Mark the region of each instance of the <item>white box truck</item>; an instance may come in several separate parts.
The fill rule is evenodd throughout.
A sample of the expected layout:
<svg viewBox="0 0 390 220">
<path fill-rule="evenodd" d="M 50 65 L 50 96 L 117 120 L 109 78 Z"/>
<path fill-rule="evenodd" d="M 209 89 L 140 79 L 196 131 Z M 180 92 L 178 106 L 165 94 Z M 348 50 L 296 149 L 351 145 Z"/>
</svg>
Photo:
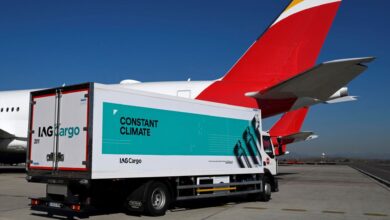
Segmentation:
<svg viewBox="0 0 390 220">
<path fill-rule="evenodd" d="M 91 83 L 82 84 L 32 92 L 30 100 L 29 140 L 27 159 L 27 181 L 47 184 L 45 198 L 31 198 L 31 209 L 46 212 L 51 215 L 75 216 L 83 217 L 104 204 L 123 206 L 128 211 L 140 211 L 150 215 L 163 215 L 172 202 L 184 200 L 248 194 L 255 199 L 270 200 L 271 191 L 277 191 L 276 168 L 273 146 L 267 133 L 261 131 L 261 116 L 260 110 L 232 106 L 132 90 L 123 87 Z"/>
</svg>

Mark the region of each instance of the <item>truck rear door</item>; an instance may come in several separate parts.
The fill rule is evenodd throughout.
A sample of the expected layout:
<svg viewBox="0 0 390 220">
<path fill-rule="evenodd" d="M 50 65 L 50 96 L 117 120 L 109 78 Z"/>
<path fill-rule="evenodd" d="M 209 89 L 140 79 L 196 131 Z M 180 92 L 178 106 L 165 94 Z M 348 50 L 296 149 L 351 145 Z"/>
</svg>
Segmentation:
<svg viewBox="0 0 390 220">
<path fill-rule="evenodd" d="M 86 171 L 88 162 L 88 139 L 89 103 L 89 84 L 84 84 L 84 86 L 69 87 L 65 87 L 37 92 L 33 92 L 31 97 L 30 126 L 28 165 L 29 169 L 42 170 L 51 170 L 56 171 L 60 170 L 81 171 Z"/>
</svg>

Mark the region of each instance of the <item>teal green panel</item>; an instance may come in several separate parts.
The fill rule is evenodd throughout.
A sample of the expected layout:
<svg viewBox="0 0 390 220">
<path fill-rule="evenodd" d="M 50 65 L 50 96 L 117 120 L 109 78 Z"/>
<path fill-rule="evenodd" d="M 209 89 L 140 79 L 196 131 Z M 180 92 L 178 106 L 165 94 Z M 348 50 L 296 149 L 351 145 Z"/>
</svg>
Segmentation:
<svg viewBox="0 0 390 220">
<path fill-rule="evenodd" d="M 102 154 L 129 154 L 152 155 L 201 155 L 234 156 L 233 150 L 238 141 L 244 143 L 243 136 L 244 132 L 250 125 L 250 121 L 221 117 L 164 110 L 159 109 L 108 103 L 103 103 L 103 139 Z"/>
</svg>

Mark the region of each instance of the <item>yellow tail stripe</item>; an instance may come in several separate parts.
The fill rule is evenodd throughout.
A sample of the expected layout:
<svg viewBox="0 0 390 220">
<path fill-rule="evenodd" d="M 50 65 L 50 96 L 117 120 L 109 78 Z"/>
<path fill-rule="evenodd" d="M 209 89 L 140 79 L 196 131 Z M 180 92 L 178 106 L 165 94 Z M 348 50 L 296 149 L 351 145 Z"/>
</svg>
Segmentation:
<svg viewBox="0 0 390 220">
<path fill-rule="evenodd" d="M 286 11 L 298 4 L 302 2 L 303 1 L 305 0 L 293 0 L 290 4 L 285 10 Z"/>
</svg>

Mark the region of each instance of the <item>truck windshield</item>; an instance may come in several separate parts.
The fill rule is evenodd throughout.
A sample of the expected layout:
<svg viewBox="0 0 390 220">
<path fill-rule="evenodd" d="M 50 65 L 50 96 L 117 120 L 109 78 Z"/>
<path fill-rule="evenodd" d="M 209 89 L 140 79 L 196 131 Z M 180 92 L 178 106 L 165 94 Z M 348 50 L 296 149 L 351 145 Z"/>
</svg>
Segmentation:
<svg viewBox="0 0 390 220">
<path fill-rule="evenodd" d="M 274 156 L 271 140 L 269 136 L 263 136 L 263 141 L 264 151 L 272 158 L 274 158 Z"/>
</svg>

